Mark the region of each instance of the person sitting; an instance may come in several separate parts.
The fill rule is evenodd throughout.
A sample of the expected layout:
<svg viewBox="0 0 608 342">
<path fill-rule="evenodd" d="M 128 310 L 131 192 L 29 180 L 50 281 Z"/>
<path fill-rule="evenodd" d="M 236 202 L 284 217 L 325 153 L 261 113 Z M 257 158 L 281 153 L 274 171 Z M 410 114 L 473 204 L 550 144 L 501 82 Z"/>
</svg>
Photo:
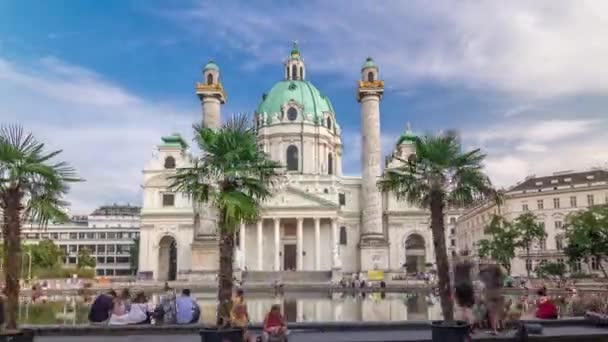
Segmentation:
<svg viewBox="0 0 608 342">
<path fill-rule="evenodd" d="M 275 341 L 285 341 L 287 334 L 287 328 L 283 317 L 281 314 L 280 306 L 277 304 L 273 304 L 270 311 L 266 316 L 264 320 L 263 331 L 263 341 L 267 342 L 272 340 Z"/>
<path fill-rule="evenodd" d="M 558 319 L 558 313 L 556 305 L 552 301 L 547 295 L 546 288 L 542 287 L 538 292 L 539 297 L 537 301 L 536 317 L 540 319 Z"/>
<path fill-rule="evenodd" d="M 176 324 L 176 317 L 177 313 L 176 304 L 176 297 L 175 292 L 171 290 L 164 295 L 160 297 L 160 302 L 157 306 L 154 311 L 154 317 L 157 323 L 170 324 Z"/>
<path fill-rule="evenodd" d="M 146 324 L 150 322 L 150 315 L 147 302 L 147 298 L 143 292 L 138 292 L 134 300 L 130 305 L 130 310 L 121 315 L 115 314 L 113 313 L 109 321 L 109 325 L 125 325 Z M 121 312 L 119 309 L 115 312 Z"/>
<path fill-rule="evenodd" d="M 198 304 L 190 295 L 190 289 L 183 289 L 181 295 L 176 299 L 177 319 L 177 324 L 192 324 L 198 322 L 200 315 L 200 308 Z"/>
<path fill-rule="evenodd" d="M 107 294 L 101 294 L 96 298 L 91 306 L 88 317 L 89 321 L 93 324 L 103 324 L 107 322 L 110 317 L 110 313 L 113 308 L 113 302 L 117 295 L 114 290 L 110 290 Z"/>
</svg>

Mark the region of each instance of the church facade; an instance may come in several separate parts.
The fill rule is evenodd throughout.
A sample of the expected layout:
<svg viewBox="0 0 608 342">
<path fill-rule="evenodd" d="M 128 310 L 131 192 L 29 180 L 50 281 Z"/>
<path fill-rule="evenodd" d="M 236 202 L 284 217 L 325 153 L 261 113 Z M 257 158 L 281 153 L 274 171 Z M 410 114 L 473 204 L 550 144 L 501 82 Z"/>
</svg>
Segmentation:
<svg viewBox="0 0 608 342">
<path fill-rule="evenodd" d="M 377 64 L 369 57 L 361 68 L 361 78 L 357 83 L 357 100 L 360 104 L 362 159 L 361 177 L 344 176 L 342 172 L 343 143 L 337 114 L 329 98 L 307 79 L 306 67 L 298 46 L 294 47 L 284 63 L 284 78 L 262 96 L 254 117 L 259 148 L 284 166 L 285 179 L 279 191 L 263 205 L 261 216 L 255 224 L 241 224 L 237 239 L 235 268 L 248 274 L 293 271 L 313 277 L 338 270 L 345 274 L 377 270 L 388 272 L 423 272 L 435 261 L 428 211 L 395 199 L 390 193 L 381 193 L 375 185 L 385 167 L 392 167 L 398 164 L 396 157 L 405 158 L 414 153 L 413 134 L 408 128 L 396 143 L 394 152 L 389 156 L 382 156 L 380 134 L 380 108 L 384 87 Z M 213 209 L 203 205 L 194 205 L 186 196 L 170 191 L 168 178 L 177 168 L 189 165 L 192 159 L 185 141 L 178 133 L 164 138 L 144 170 L 139 267 L 139 278 L 159 280 L 188 279 L 210 279 L 215 276 L 219 264 L 217 239 Z M 221 109 L 227 97 L 221 78 L 219 66 L 211 61 L 203 69 L 203 82 L 197 84 L 196 91 L 202 105 L 203 126 L 220 127 Z M 455 255 L 456 248 L 454 226 L 458 211 L 450 211 L 446 218 L 446 239 L 450 255 Z"/>
</svg>

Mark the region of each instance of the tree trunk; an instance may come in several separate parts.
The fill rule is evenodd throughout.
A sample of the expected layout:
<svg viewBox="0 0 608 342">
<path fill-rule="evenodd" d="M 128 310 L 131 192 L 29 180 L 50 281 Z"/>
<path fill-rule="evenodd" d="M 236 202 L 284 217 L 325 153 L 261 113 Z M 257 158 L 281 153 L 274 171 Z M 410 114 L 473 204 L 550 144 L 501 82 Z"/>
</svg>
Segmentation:
<svg viewBox="0 0 608 342">
<path fill-rule="evenodd" d="M 602 264 L 602 260 L 601 256 L 596 256 L 596 260 L 600 269 L 602 272 L 604 276 L 604 278 L 608 278 L 608 275 L 603 265 Z"/>
<path fill-rule="evenodd" d="M 530 270 L 531 266 L 529 269 L 528 265 L 530 261 L 530 252 L 529 243 L 527 248 L 526 246 L 526 257 L 525 266 L 527 274 L 527 278 L 530 279 Z"/>
<path fill-rule="evenodd" d="M 219 258 L 218 289 L 218 299 L 217 322 L 218 327 L 224 327 L 229 325 L 230 321 L 231 300 L 233 287 L 233 272 L 234 250 L 234 235 L 224 226 L 226 212 L 222 212 L 219 216 L 219 220 L 218 224 L 220 233 L 219 242 Z"/>
<path fill-rule="evenodd" d="M 18 189 L 11 189 L 7 191 L 3 200 L 6 206 L 4 213 L 4 223 L 3 227 L 5 259 L 4 260 L 5 284 L 5 293 L 7 297 L 7 310 L 6 308 L 7 317 L 6 330 L 17 330 L 17 320 L 19 293 L 20 288 L 19 283 L 19 279 L 21 275 L 21 247 L 20 236 L 21 222 L 20 213 L 23 208 L 21 202 L 24 194 Z"/>
<path fill-rule="evenodd" d="M 444 212 L 443 193 L 436 191 L 431 193 L 431 223 L 438 275 L 438 285 L 441 304 L 444 320 L 449 321 L 453 321 L 453 304 L 451 300 L 451 295 L 452 291 L 450 282 L 449 265 L 446 247 L 445 237 L 444 216 Z"/>
</svg>

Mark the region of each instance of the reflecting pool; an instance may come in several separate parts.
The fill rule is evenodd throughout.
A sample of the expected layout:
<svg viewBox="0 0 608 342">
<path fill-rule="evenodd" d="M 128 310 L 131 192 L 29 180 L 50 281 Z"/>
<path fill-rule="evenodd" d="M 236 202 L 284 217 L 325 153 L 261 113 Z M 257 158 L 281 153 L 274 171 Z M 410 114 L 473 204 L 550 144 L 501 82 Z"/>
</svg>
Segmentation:
<svg viewBox="0 0 608 342">
<path fill-rule="evenodd" d="M 262 322 L 265 315 L 273 304 L 280 304 L 288 322 L 304 322 L 379 321 L 432 320 L 441 318 L 441 309 L 439 303 L 439 298 L 430 293 L 423 292 L 401 293 L 332 293 L 316 293 L 287 293 L 275 296 L 270 294 L 254 293 L 246 295 L 248 310 L 252 323 Z M 79 296 L 52 296 L 34 303 L 28 298 L 23 298 L 19 313 L 19 319 L 22 324 L 86 324 L 89 307 L 92 299 Z M 216 306 L 215 293 L 193 293 L 201 307 L 201 322 L 211 324 L 215 322 Z M 157 293 L 150 298 L 151 308 L 160 301 Z M 512 295 L 505 295 L 507 299 L 517 300 L 520 296 Z"/>
</svg>

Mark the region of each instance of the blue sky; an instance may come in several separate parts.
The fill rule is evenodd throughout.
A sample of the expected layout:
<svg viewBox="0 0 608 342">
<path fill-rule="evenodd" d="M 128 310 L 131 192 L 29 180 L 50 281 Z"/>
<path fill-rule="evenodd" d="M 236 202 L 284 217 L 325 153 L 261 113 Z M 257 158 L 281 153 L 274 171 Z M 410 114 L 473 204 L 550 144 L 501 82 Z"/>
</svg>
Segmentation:
<svg viewBox="0 0 608 342">
<path fill-rule="evenodd" d="M 387 88 L 380 111 L 384 151 L 388 153 L 408 120 L 415 131 L 422 133 L 451 128 L 461 132 L 466 147 L 482 147 L 488 154 L 486 169 L 497 186 L 511 186 L 528 175 L 605 165 L 608 160 L 608 117 L 606 110 L 608 103 L 608 17 L 599 15 L 608 12 L 608 4 L 598 1 L 527 1 L 495 2 L 453 1 L 276 1 L 115 1 L 0 1 L 0 123 L 20 123 L 54 148 L 64 149 L 63 157 L 73 163 L 87 182 L 75 186 L 69 197 L 74 213 L 86 213 L 98 205 L 112 203 L 141 203 L 141 171 L 162 135 L 176 131 L 190 136 L 190 125 L 201 118 L 200 106 L 194 92 L 194 83 L 201 78 L 201 67 L 212 57 L 220 66 L 228 98 L 223 113 L 253 112 L 263 92 L 283 77 L 282 62 L 297 38 L 307 65 L 307 77 L 331 98 L 343 130 L 345 174 L 359 174 L 359 111 L 354 92 L 361 64 L 368 55 L 376 59 Z"/>
</svg>

